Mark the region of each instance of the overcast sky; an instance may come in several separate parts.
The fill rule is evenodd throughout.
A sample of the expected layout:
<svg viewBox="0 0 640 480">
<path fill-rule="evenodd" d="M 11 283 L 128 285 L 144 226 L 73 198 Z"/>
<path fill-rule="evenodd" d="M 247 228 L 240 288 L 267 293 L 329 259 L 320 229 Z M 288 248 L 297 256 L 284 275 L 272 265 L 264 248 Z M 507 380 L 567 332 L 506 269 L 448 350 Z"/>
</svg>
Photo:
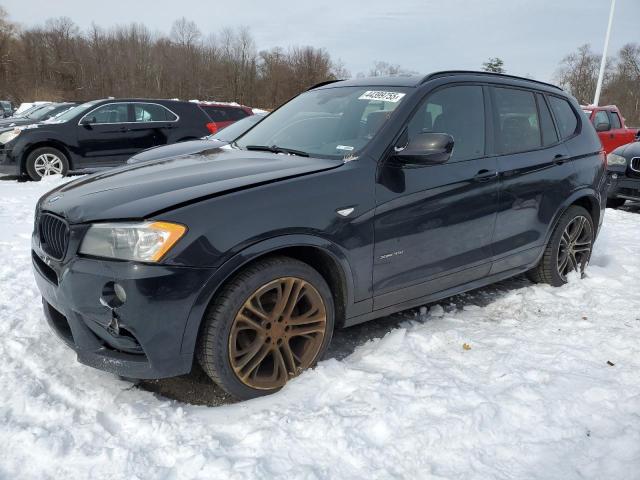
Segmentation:
<svg viewBox="0 0 640 480">
<path fill-rule="evenodd" d="M 584 43 L 590 43 L 595 51 L 602 51 L 611 0 L 393 0 L 354 1 L 350 0 L 207 0 L 101 0 L 0 0 L 12 19 L 25 25 L 43 24 L 48 17 L 67 16 L 84 29 L 93 22 L 103 27 L 132 22 L 143 22 L 153 31 L 169 32 L 172 22 L 182 16 L 195 21 L 205 34 L 220 31 L 223 27 L 249 26 L 259 50 L 275 46 L 308 45 L 326 48 L 334 59 L 341 59 L 352 74 L 368 71 L 375 60 L 382 60 L 423 73 L 445 69 L 478 69 L 489 56 L 503 57 L 508 73 L 532 76 L 541 80 L 551 81 L 562 57 Z M 627 42 L 640 41 L 640 0 L 617 0 L 610 49 L 611 54 Z"/>
</svg>

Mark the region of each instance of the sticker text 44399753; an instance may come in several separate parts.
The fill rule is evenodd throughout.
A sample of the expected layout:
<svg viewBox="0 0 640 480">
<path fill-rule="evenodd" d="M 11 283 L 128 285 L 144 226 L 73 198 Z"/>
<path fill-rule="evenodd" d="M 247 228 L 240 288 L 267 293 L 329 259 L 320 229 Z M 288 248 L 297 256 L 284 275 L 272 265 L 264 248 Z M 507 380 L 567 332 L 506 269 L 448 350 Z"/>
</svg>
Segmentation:
<svg viewBox="0 0 640 480">
<path fill-rule="evenodd" d="M 358 98 L 361 100 L 376 100 L 388 102 L 395 103 L 399 102 L 405 95 L 405 93 L 394 92 L 390 91 L 366 91 Z"/>
</svg>

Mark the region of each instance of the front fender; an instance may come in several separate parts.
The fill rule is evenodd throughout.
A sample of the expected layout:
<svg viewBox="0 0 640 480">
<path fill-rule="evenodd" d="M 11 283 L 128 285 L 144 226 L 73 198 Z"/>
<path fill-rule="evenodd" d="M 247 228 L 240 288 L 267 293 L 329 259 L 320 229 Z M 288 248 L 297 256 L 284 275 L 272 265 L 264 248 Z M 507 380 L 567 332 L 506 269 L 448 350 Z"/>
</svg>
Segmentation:
<svg viewBox="0 0 640 480">
<path fill-rule="evenodd" d="M 197 338 L 201 323 L 207 308 L 218 291 L 235 273 L 251 262 L 270 253 L 276 252 L 285 248 L 296 247 L 314 247 L 329 255 L 341 269 L 345 284 L 346 316 L 349 316 L 349 309 L 354 303 L 353 273 L 344 251 L 337 245 L 324 238 L 307 234 L 290 234 L 271 238 L 252 245 L 235 254 L 218 268 L 214 272 L 201 290 L 199 295 L 190 312 L 183 335 L 181 349 L 181 353 L 194 353 Z"/>
</svg>

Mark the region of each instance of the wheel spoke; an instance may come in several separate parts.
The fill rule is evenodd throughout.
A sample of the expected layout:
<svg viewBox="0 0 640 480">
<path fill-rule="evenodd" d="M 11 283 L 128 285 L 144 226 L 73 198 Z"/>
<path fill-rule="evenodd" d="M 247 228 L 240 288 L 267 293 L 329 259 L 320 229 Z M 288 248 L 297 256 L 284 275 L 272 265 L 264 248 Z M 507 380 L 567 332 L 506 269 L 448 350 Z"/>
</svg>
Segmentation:
<svg viewBox="0 0 640 480">
<path fill-rule="evenodd" d="M 295 360 L 295 356 L 288 342 L 289 341 L 285 341 L 279 350 L 283 358 L 283 362 L 285 366 L 287 372 L 292 375 L 295 375 L 297 370 L 297 365 Z"/>
<path fill-rule="evenodd" d="M 242 370 L 241 377 L 246 380 L 254 370 L 259 367 L 262 362 L 270 352 L 271 350 L 270 346 L 263 343 L 262 342 L 261 346 L 255 354 L 253 354 L 240 370 Z"/>
<path fill-rule="evenodd" d="M 260 307 L 254 306 L 252 302 L 252 298 L 251 301 L 249 301 L 244 304 L 244 308 L 245 308 L 250 312 L 261 319 L 262 320 L 268 320 L 269 316 L 266 312 L 262 311 L 261 306 Z"/>
<path fill-rule="evenodd" d="M 237 323 L 244 323 L 244 329 L 240 325 L 237 330 L 244 330 L 248 329 L 258 331 L 256 332 L 265 333 L 265 329 L 261 323 L 243 314 L 239 314 L 237 318 Z"/>
<path fill-rule="evenodd" d="M 558 270 L 561 276 L 564 276 L 566 273 L 566 268 L 569 262 L 569 255 L 570 254 L 566 253 L 563 258 L 561 262 L 559 263 Z"/>
<path fill-rule="evenodd" d="M 323 333 L 326 327 L 322 324 L 309 324 L 291 329 L 290 334 L 293 337 L 298 336 L 302 336 L 314 333 Z"/>
</svg>

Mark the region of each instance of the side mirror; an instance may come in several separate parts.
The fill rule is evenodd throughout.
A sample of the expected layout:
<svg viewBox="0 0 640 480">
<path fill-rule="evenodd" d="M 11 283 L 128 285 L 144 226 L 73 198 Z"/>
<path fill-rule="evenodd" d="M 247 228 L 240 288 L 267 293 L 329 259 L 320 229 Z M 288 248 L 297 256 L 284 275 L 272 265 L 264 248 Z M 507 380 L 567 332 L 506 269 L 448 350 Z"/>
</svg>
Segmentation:
<svg viewBox="0 0 640 480">
<path fill-rule="evenodd" d="M 596 125 L 596 131 L 600 132 L 602 131 L 606 131 L 610 130 L 611 126 L 607 123 L 601 122 Z"/>
<path fill-rule="evenodd" d="M 96 123 L 96 118 L 94 117 L 83 117 L 80 122 L 80 125 L 85 126 L 89 126 L 94 123 Z"/>
<path fill-rule="evenodd" d="M 395 147 L 394 157 L 398 159 L 403 163 L 418 165 L 430 165 L 446 163 L 450 158 L 454 145 L 454 140 L 451 135 L 444 133 L 438 133 L 426 132 L 418 134 L 404 147 Z"/>
</svg>

